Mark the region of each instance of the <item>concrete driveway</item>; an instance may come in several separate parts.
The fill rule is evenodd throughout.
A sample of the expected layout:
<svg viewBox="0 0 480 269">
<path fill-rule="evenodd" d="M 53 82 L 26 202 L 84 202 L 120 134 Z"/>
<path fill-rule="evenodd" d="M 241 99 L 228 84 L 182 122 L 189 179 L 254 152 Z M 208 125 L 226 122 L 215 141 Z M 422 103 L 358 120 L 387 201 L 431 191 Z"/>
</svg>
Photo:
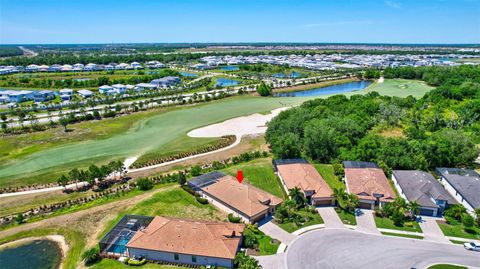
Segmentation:
<svg viewBox="0 0 480 269">
<path fill-rule="evenodd" d="M 286 267 L 291 269 L 302 268 L 307 268 L 311 269 L 320 268 L 324 269 L 335 268 L 341 269 L 346 268 L 377 268 L 388 269 L 425 268 L 432 263 L 446 263 L 461 264 L 469 266 L 480 266 L 480 253 L 465 250 L 461 245 L 448 244 L 397 237 L 389 237 L 344 229 L 324 229 L 310 232 L 298 237 L 288 246 L 286 254 Z"/>
<path fill-rule="evenodd" d="M 437 223 L 436 220 L 439 220 L 440 218 L 424 216 L 422 216 L 420 221 L 418 222 L 423 232 L 425 240 L 429 240 L 433 241 L 442 242 L 448 243 L 450 241 L 444 235 Z"/>
<path fill-rule="evenodd" d="M 263 269 L 285 269 L 285 253 L 280 253 L 275 255 L 259 256 L 254 256 L 254 258 L 258 260 Z"/>
<path fill-rule="evenodd" d="M 321 216 L 324 221 L 326 229 L 327 228 L 346 228 L 343 224 L 337 213 L 335 211 L 333 207 L 320 207 L 316 208 L 317 211 Z"/>
<path fill-rule="evenodd" d="M 287 232 L 272 222 L 271 219 L 267 219 L 259 223 L 259 230 L 260 230 L 271 237 L 278 240 L 287 245 L 291 243 L 295 238 L 296 236 Z"/>
<path fill-rule="evenodd" d="M 356 212 L 356 217 L 357 225 L 356 230 L 367 233 L 380 234 L 376 226 L 373 213 L 374 213 L 373 210 L 361 209 L 357 209 Z"/>
</svg>

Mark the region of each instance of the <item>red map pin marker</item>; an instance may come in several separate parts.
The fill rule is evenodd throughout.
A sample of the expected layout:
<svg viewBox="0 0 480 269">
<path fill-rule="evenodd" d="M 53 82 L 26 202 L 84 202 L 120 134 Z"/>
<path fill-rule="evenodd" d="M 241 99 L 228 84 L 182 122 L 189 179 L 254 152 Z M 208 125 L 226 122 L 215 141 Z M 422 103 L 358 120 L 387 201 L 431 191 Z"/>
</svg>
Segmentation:
<svg viewBox="0 0 480 269">
<path fill-rule="evenodd" d="M 243 173 L 241 170 L 238 170 L 237 173 L 237 180 L 240 184 L 241 182 L 242 184 L 243 178 L 244 180 Z"/>
</svg>

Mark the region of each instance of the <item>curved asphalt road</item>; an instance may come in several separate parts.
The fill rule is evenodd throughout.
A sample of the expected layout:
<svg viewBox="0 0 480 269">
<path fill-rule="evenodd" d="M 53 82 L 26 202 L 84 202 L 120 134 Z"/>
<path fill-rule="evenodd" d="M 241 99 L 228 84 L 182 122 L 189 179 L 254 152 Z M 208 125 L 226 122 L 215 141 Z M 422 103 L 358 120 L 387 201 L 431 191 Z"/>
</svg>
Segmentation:
<svg viewBox="0 0 480 269">
<path fill-rule="evenodd" d="M 310 232 L 298 237 L 288 246 L 285 259 L 286 267 L 290 269 L 303 268 L 320 268 L 324 269 L 333 268 L 343 269 L 348 268 L 372 268 L 393 269 L 426 268 L 429 264 L 440 263 L 449 263 L 480 267 L 480 253 L 465 250 L 462 245 L 456 245 L 449 243 L 439 243 L 405 238 L 377 235 L 342 229 L 323 229 Z"/>
</svg>

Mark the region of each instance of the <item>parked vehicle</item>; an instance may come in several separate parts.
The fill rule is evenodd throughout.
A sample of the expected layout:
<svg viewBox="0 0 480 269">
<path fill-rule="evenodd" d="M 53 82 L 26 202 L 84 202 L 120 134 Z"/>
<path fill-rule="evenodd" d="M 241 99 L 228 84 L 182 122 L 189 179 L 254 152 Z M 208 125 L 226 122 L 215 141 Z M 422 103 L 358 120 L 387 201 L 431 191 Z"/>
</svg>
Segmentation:
<svg viewBox="0 0 480 269">
<path fill-rule="evenodd" d="M 468 243 L 464 243 L 464 245 L 465 249 L 473 251 L 480 251 L 480 243 L 472 242 Z"/>
</svg>

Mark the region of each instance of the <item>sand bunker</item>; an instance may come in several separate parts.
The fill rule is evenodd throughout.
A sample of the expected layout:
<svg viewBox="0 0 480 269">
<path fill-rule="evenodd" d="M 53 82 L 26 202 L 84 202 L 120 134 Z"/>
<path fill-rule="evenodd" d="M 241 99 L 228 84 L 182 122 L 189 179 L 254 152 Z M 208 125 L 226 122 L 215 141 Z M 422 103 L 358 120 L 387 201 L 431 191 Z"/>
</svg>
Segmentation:
<svg viewBox="0 0 480 269">
<path fill-rule="evenodd" d="M 219 137 L 227 135 L 235 135 L 240 137 L 244 135 L 258 134 L 265 133 L 267 128 L 266 123 L 276 116 L 282 111 L 287 109 L 290 107 L 283 107 L 273 110 L 272 110 L 270 114 L 264 115 L 257 113 L 247 116 L 239 117 L 230 119 L 223 122 L 195 129 L 189 132 L 187 136 L 194 137 Z"/>
</svg>

